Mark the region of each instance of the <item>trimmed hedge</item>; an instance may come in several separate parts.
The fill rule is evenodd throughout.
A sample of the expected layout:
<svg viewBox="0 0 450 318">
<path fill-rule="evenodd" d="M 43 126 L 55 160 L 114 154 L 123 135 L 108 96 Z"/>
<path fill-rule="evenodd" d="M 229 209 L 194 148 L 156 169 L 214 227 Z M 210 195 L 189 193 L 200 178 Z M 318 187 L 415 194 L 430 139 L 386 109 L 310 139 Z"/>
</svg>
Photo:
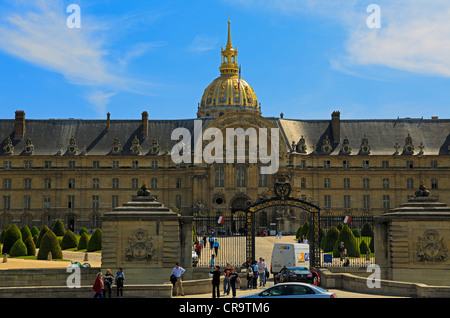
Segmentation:
<svg viewBox="0 0 450 318">
<path fill-rule="evenodd" d="M 23 225 L 21 229 L 20 229 L 22 236 L 22 241 L 25 242 L 27 238 L 32 236 L 31 232 L 27 225 Z"/>
<path fill-rule="evenodd" d="M 361 244 L 360 245 L 360 253 L 362 254 L 366 254 L 368 250 L 370 254 L 371 252 L 371 251 L 369 247 L 367 245 L 366 241 L 362 240 Z"/>
<path fill-rule="evenodd" d="M 102 230 L 99 228 L 97 228 L 92 235 L 88 243 L 87 250 L 87 252 L 92 252 L 101 250 L 102 246 Z"/>
<path fill-rule="evenodd" d="M 9 225 L 4 235 L 3 240 L 3 247 L 2 251 L 3 255 L 4 253 L 9 254 L 11 249 L 16 241 L 22 239 L 22 235 L 19 229 L 16 224 L 12 224 L 10 225 Z"/>
<path fill-rule="evenodd" d="M 40 245 L 39 251 L 37 257 L 38 260 L 46 260 L 48 256 L 48 253 L 51 252 L 52 254 L 52 259 L 61 259 L 63 258 L 63 254 L 59 243 L 57 237 L 53 231 L 49 230 L 48 230 L 42 238 Z"/>
<path fill-rule="evenodd" d="M 77 248 L 78 250 L 82 250 L 87 249 L 87 248 L 89 241 L 89 237 L 87 233 L 85 232 L 83 232 L 80 237 Z"/>
<path fill-rule="evenodd" d="M 62 239 L 61 243 L 61 247 L 63 250 L 77 247 L 77 239 L 75 235 L 71 230 L 67 230 L 65 234 Z"/>
<path fill-rule="evenodd" d="M 39 231 L 37 227 L 35 226 L 33 226 L 30 230 L 30 231 L 32 235 L 32 237 L 36 236 L 34 235 L 39 236 Z"/>
<path fill-rule="evenodd" d="M 344 225 L 339 233 L 338 239 L 336 241 L 335 245 L 333 249 L 333 253 L 334 257 L 339 257 L 340 255 L 338 248 L 340 242 L 344 242 L 344 247 L 346 248 L 348 257 L 360 257 L 360 249 L 355 237 L 350 229 L 347 225 Z"/>
<path fill-rule="evenodd" d="M 59 219 L 58 219 L 53 226 L 52 230 L 55 234 L 57 236 L 64 236 L 66 232 L 63 224 L 61 220 Z"/>
<path fill-rule="evenodd" d="M 43 237 L 46 233 L 47 231 L 51 231 L 50 230 L 47 225 L 44 225 L 44 226 L 41 230 L 38 237 L 36 244 L 36 247 L 39 248 L 40 248 L 40 244 Z"/>
<path fill-rule="evenodd" d="M 14 244 L 11 249 L 9 254 L 10 254 L 11 257 L 26 256 L 27 256 L 27 248 L 26 246 L 21 239 L 18 239 Z"/>
<path fill-rule="evenodd" d="M 36 248 L 34 239 L 32 237 L 28 237 L 25 242 L 24 242 L 27 249 L 27 256 L 35 256 L 36 254 Z M 36 238 L 38 237 L 36 236 L 35 236 Z"/>
<path fill-rule="evenodd" d="M 81 229 L 80 227 L 79 234 L 80 236 L 84 233 L 88 234 L 88 230 L 86 228 L 82 227 Z"/>
<path fill-rule="evenodd" d="M 339 233 L 339 231 L 336 226 L 332 226 L 328 231 L 323 239 L 324 240 L 323 243 L 322 248 L 324 252 L 332 252 L 334 248 L 336 241 L 338 239 Z"/>
</svg>

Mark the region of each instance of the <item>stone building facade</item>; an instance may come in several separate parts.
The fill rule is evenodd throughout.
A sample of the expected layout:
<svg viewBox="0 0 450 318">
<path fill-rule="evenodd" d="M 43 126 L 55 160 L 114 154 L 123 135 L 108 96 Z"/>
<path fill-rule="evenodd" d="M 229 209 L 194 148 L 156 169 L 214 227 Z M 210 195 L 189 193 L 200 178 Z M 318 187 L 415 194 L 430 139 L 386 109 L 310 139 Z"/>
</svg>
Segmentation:
<svg viewBox="0 0 450 318">
<path fill-rule="evenodd" d="M 43 120 L 27 119 L 24 111 L 16 111 L 14 119 L 0 119 L 0 229 L 11 223 L 43 226 L 61 218 L 67 227 L 76 230 L 82 227 L 92 229 L 101 226 L 101 215 L 130 200 L 144 181 L 158 201 L 184 215 L 208 215 L 213 216 L 241 214 L 245 205 L 256 200 L 271 187 L 280 173 L 286 176 L 293 187 L 298 188 L 303 196 L 321 207 L 322 214 L 339 215 L 379 215 L 405 201 L 422 180 L 443 203 L 450 204 L 450 119 L 413 119 L 415 118 L 343 120 L 339 111 L 332 112 L 330 119 L 306 120 L 262 116 L 261 106 L 252 87 L 242 79 L 237 60 L 237 49 L 231 45 L 231 33 L 229 24 L 227 44 L 221 52 L 220 76 L 207 86 L 199 103 L 196 118 L 180 120 L 157 120 L 144 111 L 141 120 L 111 119 L 110 114 L 103 120 L 53 119 Z M 213 127 L 225 132 L 226 128 L 277 128 L 279 132 L 279 168 L 276 174 L 265 175 L 260 173 L 261 162 L 227 163 L 174 163 L 170 154 L 172 149 L 179 141 L 170 139 L 175 128 L 186 128 L 194 137 L 196 121 L 200 121 L 202 130 Z M 285 232 L 293 231 L 309 217 L 303 212 L 287 208 L 270 210 L 258 213 L 256 227 L 267 228 L 272 222 Z M 193 150 L 195 139 L 190 140 Z"/>
</svg>

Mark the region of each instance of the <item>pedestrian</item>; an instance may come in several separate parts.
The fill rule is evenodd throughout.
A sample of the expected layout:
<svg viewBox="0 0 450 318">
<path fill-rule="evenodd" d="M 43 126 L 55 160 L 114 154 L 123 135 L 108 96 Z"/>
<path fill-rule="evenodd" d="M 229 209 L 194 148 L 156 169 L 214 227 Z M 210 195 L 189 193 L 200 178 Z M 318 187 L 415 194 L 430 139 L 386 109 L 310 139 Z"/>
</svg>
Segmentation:
<svg viewBox="0 0 450 318">
<path fill-rule="evenodd" d="M 267 265 L 264 260 L 264 259 L 260 257 L 259 262 L 257 265 L 258 267 L 258 274 L 260 282 L 260 287 L 265 287 L 266 281 L 266 277 Z"/>
<path fill-rule="evenodd" d="M 184 291 L 182 283 L 181 275 L 185 272 L 185 269 L 180 266 L 179 263 L 176 263 L 175 266 L 172 271 L 172 276 L 173 274 L 176 278 L 175 288 L 174 292 L 174 296 L 184 296 Z"/>
<path fill-rule="evenodd" d="M 223 287 L 224 295 L 229 295 L 230 291 L 230 275 L 232 267 L 231 266 L 228 262 L 224 270 L 224 274 Z"/>
<path fill-rule="evenodd" d="M 240 283 L 240 278 L 238 272 L 237 274 L 234 268 L 232 268 L 229 275 L 230 279 L 230 284 L 232 292 L 232 297 L 235 298 L 236 296 L 236 289 L 239 287 Z"/>
<path fill-rule="evenodd" d="M 124 273 L 122 268 L 119 268 L 115 278 L 116 285 L 117 291 L 117 296 L 118 298 L 120 294 L 121 299 L 123 296 L 123 289 L 125 277 Z"/>
<path fill-rule="evenodd" d="M 211 234 L 209 240 L 210 246 L 211 251 L 214 247 L 214 238 Z"/>
<path fill-rule="evenodd" d="M 220 287 L 219 289 L 220 283 L 220 267 L 218 266 L 215 267 L 214 266 L 210 272 L 210 273 L 212 276 L 212 298 L 219 298 L 220 296 Z"/>
<path fill-rule="evenodd" d="M 313 276 L 313 285 L 318 286 L 319 286 L 320 282 L 320 278 L 318 273 L 315 267 L 312 267 L 311 270 L 311 272 Z"/>
<path fill-rule="evenodd" d="M 215 259 L 214 254 L 211 255 L 210 263 L 210 267 L 214 267 L 214 263 L 215 263 L 214 259 L 214 257 Z"/>
<path fill-rule="evenodd" d="M 96 279 L 92 288 L 92 289 L 95 293 L 94 298 L 103 298 L 103 294 L 104 284 L 102 277 L 103 276 L 101 272 L 100 272 L 98 273 L 97 274 Z"/>
<path fill-rule="evenodd" d="M 105 299 L 108 295 L 108 298 L 111 298 L 112 288 L 114 280 L 114 277 L 110 269 L 107 269 L 104 278 L 104 285 L 103 296 Z"/>
<path fill-rule="evenodd" d="M 344 256 L 345 252 L 344 242 L 340 242 L 340 245 L 338 246 L 338 250 L 340 254 L 340 261 L 342 261 L 345 255 Z"/>
<path fill-rule="evenodd" d="M 252 267 L 253 273 L 253 289 L 256 289 L 257 288 L 258 272 L 258 268 L 257 261 L 253 261 Z"/>
<path fill-rule="evenodd" d="M 250 263 L 248 262 L 245 263 L 247 274 L 247 289 L 252 289 L 253 287 L 253 269 Z"/>
<path fill-rule="evenodd" d="M 207 241 L 207 237 L 205 233 L 203 236 L 203 248 L 206 248 Z"/>
<path fill-rule="evenodd" d="M 215 239 L 214 244 L 215 255 L 217 256 L 218 254 L 218 250 L 220 247 L 219 243 L 217 239 Z"/>
</svg>

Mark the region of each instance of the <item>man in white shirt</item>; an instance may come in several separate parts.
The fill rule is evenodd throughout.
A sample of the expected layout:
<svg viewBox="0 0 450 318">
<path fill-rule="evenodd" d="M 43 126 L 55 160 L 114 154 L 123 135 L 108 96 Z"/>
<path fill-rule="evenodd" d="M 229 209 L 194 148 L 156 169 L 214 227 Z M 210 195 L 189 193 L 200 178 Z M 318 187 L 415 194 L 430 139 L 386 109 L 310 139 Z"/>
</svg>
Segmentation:
<svg viewBox="0 0 450 318">
<path fill-rule="evenodd" d="M 171 275 L 174 275 L 176 278 L 174 295 L 177 296 L 184 296 L 184 292 L 182 284 L 181 276 L 185 271 L 185 269 L 178 265 L 180 264 L 176 263 L 176 265 L 173 269 Z"/>
<path fill-rule="evenodd" d="M 262 257 L 259 259 L 258 268 L 258 274 L 260 281 L 260 288 L 261 286 L 265 287 L 266 281 L 266 275 L 267 265 Z"/>
</svg>

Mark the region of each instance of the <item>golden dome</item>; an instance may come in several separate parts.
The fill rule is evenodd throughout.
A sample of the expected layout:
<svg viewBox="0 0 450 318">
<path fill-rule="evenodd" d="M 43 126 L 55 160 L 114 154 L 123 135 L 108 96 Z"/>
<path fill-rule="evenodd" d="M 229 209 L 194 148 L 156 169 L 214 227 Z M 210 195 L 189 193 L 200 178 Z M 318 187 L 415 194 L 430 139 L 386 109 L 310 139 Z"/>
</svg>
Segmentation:
<svg viewBox="0 0 450 318">
<path fill-rule="evenodd" d="M 220 77 L 216 78 L 205 90 L 200 102 L 197 115 L 199 117 L 218 117 L 227 113 L 239 111 L 254 112 L 260 115 L 261 113 L 260 106 L 254 91 L 248 83 L 240 77 L 240 68 L 237 63 L 237 48 L 232 46 L 231 42 L 230 21 L 228 21 L 228 36 L 226 48 L 221 50 L 221 56 Z"/>
</svg>

